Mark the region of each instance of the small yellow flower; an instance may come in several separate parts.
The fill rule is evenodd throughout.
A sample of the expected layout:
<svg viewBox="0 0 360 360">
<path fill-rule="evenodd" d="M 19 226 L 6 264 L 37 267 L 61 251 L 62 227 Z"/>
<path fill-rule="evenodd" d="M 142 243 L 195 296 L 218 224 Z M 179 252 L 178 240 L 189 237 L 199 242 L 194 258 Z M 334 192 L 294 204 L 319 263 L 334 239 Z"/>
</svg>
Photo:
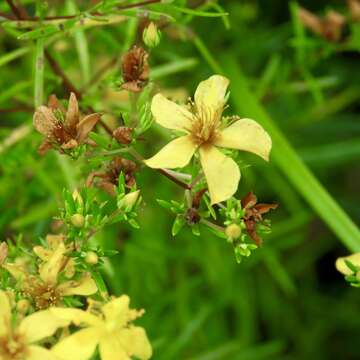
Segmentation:
<svg viewBox="0 0 360 360">
<path fill-rule="evenodd" d="M 145 161 L 146 165 L 153 168 L 174 168 L 183 167 L 187 165 L 196 151 L 200 152 L 200 161 L 207 181 L 212 204 L 227 200 L 236 192 L 241 173 L 236 162 L 222 153 L 217 147 L 236 149 L 251 152 L 268 161 L 272 144 L 270 136 L 258 123 L 250 119 L 238 119 L 228 126 L 224 126 L 222 115 L 226 101 L 226 93 L 229 81 L 226 77 L 215 75 L 200 83 L 196 91 L 193 107 L 191 111 L 168 100 L 161 94 L 155 95 L 152 101 L 151 109 L 156 122 L 166 128 L 181 131 L 187 134 L 172 141 L 151 158 Z"/>
<path fill-rule="evenodd" d="M 124 295 L 111 301 L 98 309 L 96 313 L 86 312 L 78 309 L 58 308 L 49 309 L 52 313 L 64 321 L 70 320 L 77 324 L 83 324 L 87 326 L 66 338 L 53 347 L 52 351 L 60 358 L 64 360 L 73 360 L 76 353 L 76 360 L 85 360 L 91 358 L 97 346 L 99 346 L 100 356 L 102 360 L 128 360 L 134 357 L 138 359 L 145 360 L 149 359 L 152 354 L 152 350 L 144 329 L 129 323 L 143 314 L 143 311 L 134 310 L 129 308 L 129 297 Z"/>
<path fill-rule="evenodd" d="M 11 308 L 9 299 L 5 292 L 0 291 L 0 360 L 38 360 L 42 359 L 51 360 L 59 360 L 55 353 L 43 347 L 36 345 L 37 342 L 53 335 L 58 328 L 66 326 L 68 322 L 53 315 L 48 310 L 40 311 L 28 316 L 15 324 L 13 325 Z"/>
<path fill-rule="evenodd" d="M 65 236 L 61 234 L 59 235 L 48 234 L 46 237 L 47 247 L 39 246 L 35 246 L 32 251 L 45 263 L 41 264 L 43 265 L 48 262 L 53 255 L 55 251 L 59 248 L 60 244 L 64 244 L 65 240 Z M 60 267 L 64 269 L 64 274 L 66 278 L 72 278 L 75 273 L 75 261 L 71 258 L 62 256 L 63 263 Z M 73 246 L 73 244 L 66 245 L 66 252 L 69 252 L 73 250 Z"/>
<path fill-rule="evenodd" d="M 337 270 L 344 275 L 349 275 L 353 274 L 352 270 L 349 268 L 345 262 L 345 260 L 349 261 L 351 263 L 355 266 L 359 267 L 360 269 L 360 253 L 356 253 L 345 257 L 341 257 L 337 259 L 335 265 Z"/>
<path fill-rule="evenodd" d="M 23 295 L 34 302 L 36 309 L 42 309 L 61 304 L 63 297 L 77 295 L 88 296 L 97 292 L 97 287 L 95 282 L 88 273 L 84 273 L 79 279 L 61 282 L 60 277 L 61 272 L 66 272 L 66 261 L 72 260 L 64 255 L 67 251 L 64 242 L 59 242 L 58 247 L 50 252 L 46 261 L 38 267 L 39 274 L 34 275 L 28 273 L 27 269 L 15 264 L 6 264 L 2 266 L 18 281 Z M 41 256 L 45 256 L 46 254 L 42 252 Z"/>
</svg>

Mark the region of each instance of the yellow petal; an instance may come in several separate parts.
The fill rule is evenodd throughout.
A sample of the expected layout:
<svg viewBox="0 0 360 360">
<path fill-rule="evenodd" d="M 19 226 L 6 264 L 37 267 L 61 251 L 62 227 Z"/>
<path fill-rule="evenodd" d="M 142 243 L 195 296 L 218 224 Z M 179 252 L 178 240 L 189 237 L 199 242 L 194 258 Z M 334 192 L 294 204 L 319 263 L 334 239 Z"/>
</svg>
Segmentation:
<svg viewBox="0 0 360 360">
<path fill-rule="evenodd" d="M 99 347 L 100 356 L 101 360 L 131 360 L 131 358 L 127 356 L 126 352 L 125 351 L 122 347 L 117 337 L 112 335 L 113 336 L 108 336 L 103 338 L 100 342 Z"/>
<path fill-rule="evenodd" d="M 55 317 L 63 321 L 68 323 L 72 323 L 78 326 L 85 324 L 100 328 L 103 324 L 102 320 L 89 312 L 74 308 L 70 308 L 52 307 L 46 311 L 48 311 Z"/>
<path fill-rule="evenodd" d="M 203 113 L 204 116 L 209 113 L 221 112 L 225 104 L 225 99 L 227 88 L 229 84 L 229 80 L 222 76 L 218 75 L 214 75 L 204 81 L 200 82 L 195 93 L 195 103 L 200 114 Z"/>
<path fill-rule="evenodd" d="M 0 291 L 0 337 L 4 334 L 6 333 L 8 325 L 9 325 L 11 316 L 11 309 L 9 299 L 7 295 L 4 291 Z"/>
<path fill-rule="evenodd" d="M 105 316 L 107 322 L 109 321 L 113 321 L 117 323 L 119 327 L 125 325 L 128 319 L 130 298 L 127 295 L 123 295 L 119 297 L 112 300 L 106 304 L 102 307 L 102 311 Z"/>
<path fill-rule="evenodd" d="M 92 279 L 90 275 L 85 275 L 79 280 L 78 281 L 74 280 L 68 281 L 63 283 L 56 288 L 61 292 L 61 294 L 64 296 L 78 295 L 87 296 L 91 295 L 96 293 L 98 289 L 97 288 L 95 281 Z"/>
<path fill-rule="evenodd" d="M 94 352 L 99 341 L 100 336 L 102 336 L 102 333 L 98 331 L 98 327 L 92 327 L 80 330 L 62 340 L 52 348 L 52 352 L 59 357 L 64 360 L 87 360 L 91 357 Z"/>
<path fill-rule="evenodd" d="M 152 354 L 152 348 L 144 329 L 140 327 L 132 327 L 123 330 L 122 329 L 118 336 L 119 342 L 121 343 L 123 350 L 124 348 L 129 356 L 134 356 L 142 360 L 146 360 L 151 358 Z"/>
<path fill-rule="evenodd" d="M 237 121 L 222 131 L 214 144 L 218 146 L 251 152 L 259 156 L 268 161 L 272 145 L 271 139 L 267 132 L 256 122 L 250 119 L 242 119 Z"/>
<path fill-rule="evenodd" d="M 152 168 L 178 168 L 183 167 L 187 165 L 191 159 L 197 147 L 193 142 L 190 136 L 182 136 L 172 141 L 163 147 L 159 152 L 149 159 L 143 161 L 148 166 Z"/>
<path fill-rule="evenodd" d="M 42 266 L 41 267 L 39 273 L 40 277 L 45 283 L 54 284 L 57 282 L 57 278 L 62 266 L 63 266 L 64 259 L 64 255 L 66 251 L 66 247 L 65 247 L 64 243 L 60 243 L 58 247 L 52 254 L 49 260 Z"/>
<path fill-rule="evenodd" d="M 39 346 L 36 346 L 32 345 L 27 348 L 28 350 L 27 357 L 26 355 L 26 360 L 62 360 L 52 352 L 49 350 Z"/>
<path fill-rule="evenodd" d="M 7 263 L 9 264 L 3 264 L 2 267 L 6 269 L 15 279 L 19 282 L 23 281 L 27 274 L 23 266 L 15 264 Z"/>
<path fill-rule="evenodd" d="M 234 160 L 226 156 L 213 146 L 202 146 L 200 149 L 200 157 L 201 163 L 207 182 L 212 204 L 227 200 L 236 192 L 239 180 L 240 180 L 240 171 L 238 166 Z"/>
<path fill-rule="evenodd" d="M 186 108 L 179 105 L 167 99 L 161 94 L 158 94 L 153 97 L 151 106 L 151 110 L 156 122 L 162 126 L 166 128 L 174 130 L 178 130 L 187 132 L 191 127 L 191 120 L 193 116 Z"/>
<path fill-rule="evenodd" d="M 44 261 L 48 261 L 52 254 L 52 251 L 41 246 L 35 246 L 34 248 L 33 246 L 33 251 L 40 259 Z"/>
<path fill-rule="evenodd" d="M 350 275 L 353 273 L 346 264 L 345 261 L 346 260 L 350 262 L 354 265 L 360 267 L 360 253 L 356 253 L 346 257 L 341 257 L 337 259 L 335 265 L 337 270 L 341 273 L 345 275 Z"/>
<path fill-rule="evenodd" d="M 28 316 L 22 320 L 19 326 L 19 330 L 24 334 L 28 343 L 32 343 L 53 335 L 58 328 L 67 326 L 70 322 L 66 319 L 62 319 L 56 316 L 48 310 L 39 311 Z"/>
</svg>

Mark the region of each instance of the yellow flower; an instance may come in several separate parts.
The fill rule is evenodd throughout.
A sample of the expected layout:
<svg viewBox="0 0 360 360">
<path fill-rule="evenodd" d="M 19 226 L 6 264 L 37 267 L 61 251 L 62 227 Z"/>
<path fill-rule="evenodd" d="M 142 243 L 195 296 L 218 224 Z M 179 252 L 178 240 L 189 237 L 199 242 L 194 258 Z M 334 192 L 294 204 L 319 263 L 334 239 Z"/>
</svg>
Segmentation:
<svg viewBox="0 0 360 360">
<path fill-rule="evenodd" d="M 335 265 L 337 270 L 344 275 L 349 275 L 353 274 L 353 271 L 346 265 L 345 260 L 360 268 L 360 253 L 356 253 L 349 256 L 337 258 Z"/>
<path fill-rule="evenodd" d="M 68 322 L 54 316 L 47 310 L 37 312 L 23 319 L 14 326 L 12 319 L 12 315 L 10 303 L 8 297 L 5 292 L 0 291 L 0 360 L 58 360 L 59 358 L 51 351 L 35 344 L 39 341 L 53 335 L 58 328 L 66 326 Z"/>
<path fill-rule="evenodd" d="M 50 251 L 48 255 L 47 261 L 39 266 L 39 272 L 36 276 L 28 273 L 27 269 L 15 264 L 6 264 L 2 266 L 19 282 L 23 295 L 33 301 L 37 309 L 42 309 L 61 304 L 63 297 L 77 295 L 88 296 L 97 292 L 97 287 L 95 282 L 88 273 L 84 273 L 78 280 L 72 280 L 61 282 L 59 278 L 60 273 L 66 269 L 66 259 L 72 260 L 64 255 L 67 251 L 64 242 L 59 242 L 57 248 Z M 41 255 L 46 256 L 43 252 Z"/>
<path fill-rule="evenodd" d="M 47 247 L 39 246 L 34 246 L 33 251 L 44 263 L 41 265 L 45 265 L 50 259 L 58 248 L 64 244 L 65 236 L 61 234 L 57 235 L 48 234 L 46 237 Z M 60 265 L 61 268 L 64 268 L 64 274 L 66 278 L 70 278 L 74 276 L 75 272 L 75 263 L 74 259 L 62 256 L 63 264 Z M 70 244 L 66 246 L 66 252 L 72 251 L 74 246 Z"/>
<path fill-rule="evenodd" d="M 152 101 L 151 109 L 156 122 L 166 128 L 181 131 L 187 134 L 172 141 L 151 158 L 145 161 L 146 165 L 153 168 L 172 168 L 183 167 L 187 165 L 196 151 L 200 152 L 200 161 L 207 181 L 212 204 L 227 200 L 236 192 L 240 176 L 240 171 L 235 161 L 223 154 L 217 147 L 236 149 L 251 152 L 268 161 L 272 144 L 271 138 L 261 126 L 252 119 L 238 119 L 229 126 L 224 126 L 222 115 L 226 101 L 226 93 L 229 81 L 226 77 L 215 75 L 200 83 L 195 93 L 195 100 L 191 111 L 168 100 L 161 94 L 155 95 Z"/>
<path fill-rule="evenodd" d="M 60 358 L 64 360 L 73 360 L 76 353 L 76 360 L 85 360 L 90 358 L 98 345 L 99 347 L 100 356 L 102 360 L 128 360 L 135 356 L 137 359 L 146 360 L 152 356 L 152 350 L 144 329 L 129 323 L 143 314 L 143 311 L 129 309 L 129 297 L 124 295 L 109 302 L 98 309 L 96 314 L 77 309 L 61 308 L 53 308 L 49 310 L 63 321 L 70 320 L 77 324 L 84 324 L 88 326 L 78 331 L 61 341 L 53 347 L 52 351 Z"/>
</svg>

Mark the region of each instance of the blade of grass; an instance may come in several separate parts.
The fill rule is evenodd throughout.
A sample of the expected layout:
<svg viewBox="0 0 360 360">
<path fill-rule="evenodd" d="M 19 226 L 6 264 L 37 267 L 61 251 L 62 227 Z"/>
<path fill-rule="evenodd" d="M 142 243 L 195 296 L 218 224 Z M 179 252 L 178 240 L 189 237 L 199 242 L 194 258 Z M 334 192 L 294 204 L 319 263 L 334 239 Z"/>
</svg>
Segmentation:
<svg viewBox="0 0 360 360">
<path fill-rule="evenodd" d="M 43 100 L 44 78 L 44 39 L 40 38 L 36 40 L 35 55 L 35 62 L 34 85 L 34 104 L 35 108 L 43 104 Z M 42 5 L 40 1 L 36 1 L 36 11 L 37 15 L 41 15 L 42 9 Z"/>
<path fill-rule="evenodd" d="M 34 104 L 35 108 L 43 104 L 43 97 L 44 75 L 44 39 L 39 39 L 36 41 L 35 56 L 35 66 L 34 89 Z"/>
<path fill-rule="evenodd" d="M 182 59 L 159 66 L 155 67 L 151 70 L 151 78 L 153 79 L 157 79 L 176 73 L 187 70 L 197 65 L 198 63 L 197 59 L 193 58 L 190 58 L 186 59 Z"/>
<path fill-rule="evenodd" d="M 84 29 L 80 27 L 74 32 L 74 36 L 78 55 L 82 74 L 83 82 L 84 84 L 89 82 L 90 78 L 90 61 L 88 44 Z M 67 0 L 67 8 L 69 15 L 77 12 L 78 10 L 74 1 L 72 0 Z"/>
</svg>

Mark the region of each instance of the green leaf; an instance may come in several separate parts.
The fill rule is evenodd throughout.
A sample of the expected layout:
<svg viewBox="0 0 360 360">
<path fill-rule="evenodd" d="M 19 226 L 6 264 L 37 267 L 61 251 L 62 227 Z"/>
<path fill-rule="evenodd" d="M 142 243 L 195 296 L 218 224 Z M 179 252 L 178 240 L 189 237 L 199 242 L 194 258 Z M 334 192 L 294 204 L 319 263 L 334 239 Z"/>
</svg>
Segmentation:
<svg viewBox="0 0 360 360">
<path fill-rule="evenodd" d="M 177 215 L 173 224 L 172 229 L 172 236 L 176 236 L 180 231 L 185 224 L 186 221 L 185 220 L 183 216 L 184 215 Z"/>
</svg>

